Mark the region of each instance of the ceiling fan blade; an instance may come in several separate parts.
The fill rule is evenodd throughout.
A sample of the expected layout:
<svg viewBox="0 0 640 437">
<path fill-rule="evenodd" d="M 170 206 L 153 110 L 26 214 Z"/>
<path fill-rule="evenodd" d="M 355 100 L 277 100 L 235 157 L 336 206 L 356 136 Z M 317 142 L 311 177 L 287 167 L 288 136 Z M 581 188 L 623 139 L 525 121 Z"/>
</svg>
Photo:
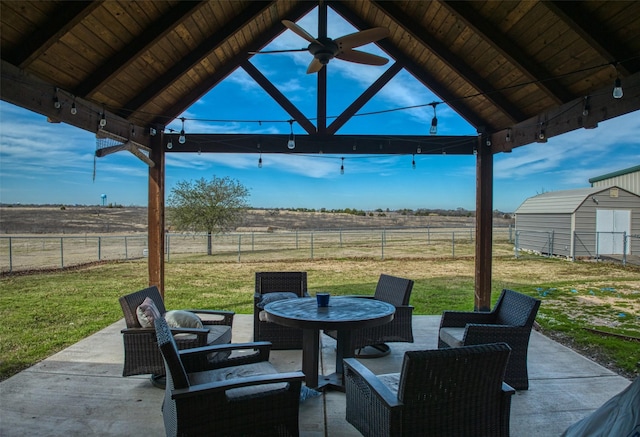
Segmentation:
<svg viewBox="0 0 640 437">
<path fill-rule="evenodd" d="M 276 50 L 256 51 L 250 51 L 249 53 L 250 55 L 261 54 L 273 54 L 282 53 L 299 52 L 308 51 L 308 48 L 301 48 L 299 49 L 288 49 Z"/>
<path fill-rule="evenodd" d="M 306 72 L 308 74 L 316 73 L 322 69 L 324 65 L 316 58 L 314 58 L 311 63 L 310 63 Z"/>
<path fill-rule="evenodd" d="M 358 47 L 387 37 L 390 33 L 387 28 L 379 27 L 375 28 L 369 29 L 339 37 L 333 41 L 342 49 Z"/>
<path fill-rule="evenodd" d="M 385 65 L 388 61 L 388 59 L 377 55 L 356 50 L 349 49 L 341 51 L 334 56 L 339 59 L 356 63 L 371 65 L 379 65 L 377 66 Z"/>
<path fill-rule="evenodd" d="M 289 20 L 282 20 L 282 24 L 301 37 L 311 43 L 315 43 L 323 45 L 318 41 L 304 29 L 295 23 Z"/>
</svg>

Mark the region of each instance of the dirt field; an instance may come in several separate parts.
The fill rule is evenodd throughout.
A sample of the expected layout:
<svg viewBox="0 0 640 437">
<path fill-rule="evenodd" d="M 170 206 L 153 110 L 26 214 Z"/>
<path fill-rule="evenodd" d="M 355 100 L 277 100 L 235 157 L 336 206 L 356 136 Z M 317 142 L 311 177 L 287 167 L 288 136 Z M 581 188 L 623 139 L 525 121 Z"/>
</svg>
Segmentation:
<svg viewBox="0 0 640 437">
<path fill-rule="evenodd" d="M 24 207 L 20 206 L 2 206 L 0 210 L 0 234 L 14 235 L 35 234 L 115 234 L 147 232 L 147 207 L 124 207 L 114 208 L 95 206 L 67 206 L 63 207 L 45 206 Z M 474 217 L 434 216 L 418 216 L 404 215 L 394 212 L 384 212 L 385 216 L 380 216 L 378 212 L 373 212 L 373 216 L 359 216 L 341 213 L 307 212 L 298 212 L 279 210 L 249 210 L 239 230 L 297 230 L 352 229 L 368 228 L 372 229 L 406 227 L 473 227 L 475 222 Z M 494 218 L 494 226 L 508 226 L 511 221 L 503 218 Z M 167 227 L 171 232 L 171 226 L 168 222 Z"/>
</svg>

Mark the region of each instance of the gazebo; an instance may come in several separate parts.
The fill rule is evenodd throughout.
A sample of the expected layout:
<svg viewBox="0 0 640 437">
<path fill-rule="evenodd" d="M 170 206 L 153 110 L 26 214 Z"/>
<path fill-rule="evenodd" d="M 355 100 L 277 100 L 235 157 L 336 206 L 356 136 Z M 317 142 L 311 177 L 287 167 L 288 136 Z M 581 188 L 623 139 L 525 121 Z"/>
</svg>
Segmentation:
<svg viewBox="0 0 640 437">
<path fill-rule="evenodd" d="M 128 149 L 149 164 L 148 232 L 149 244 L 149 284 L 164 288 L 164 234 L 165 154 L 199 150 L 203 153 L 255 153 L 258 141 L 254 135 L 191 134 L 180 148 L 167 147 L 176 136 L 164 127 L 236 69 L 244 69 L 307 133 L 297 137 L 295 153 L 360 154 L 413 154 L 420 143 L 421 154 L 476 154 L 476 210 L 475 309 L 488 310 L 491 294 L 493 155 L 527 145 L 534 147 L 550 138 L 576 129 L 597 127 L 598 122 L 640 109 L 640 1 L 567 2 L 563 1 L 407 1 L 399 2 L 364 0 L 309 1 L 293 0 L 255 1 L 41 1 L 1 0 L 0 5 L 1 99 L 120 143 L 114 150 Z M 432 91 L 477 130 L 478 136 L 384 136 L 384 148 L 374 135 L 344 136 L 337 131 L 403 68 Z M 312 123 L 251 61 L 252 56 L 289 27 L 304 37 L 294 23 L 316 7 L 318 14 L 317 36 L 308 35 L 311 73 L 317 75 L 317 118 Z M 374 41 L 391 60 L 386 71 L 330 124 L 327 119 L 327 69 L 334 57 L 370 64 L 376 60 L 354 49 L 361 40 Z M 327 36 L 328 7 L 359 30 L 382 28 L 378 33 L 342 41 L 345 48 Z M 260 153 L 283 153 L 288 135 L 260 135 Z"/>
</svg>

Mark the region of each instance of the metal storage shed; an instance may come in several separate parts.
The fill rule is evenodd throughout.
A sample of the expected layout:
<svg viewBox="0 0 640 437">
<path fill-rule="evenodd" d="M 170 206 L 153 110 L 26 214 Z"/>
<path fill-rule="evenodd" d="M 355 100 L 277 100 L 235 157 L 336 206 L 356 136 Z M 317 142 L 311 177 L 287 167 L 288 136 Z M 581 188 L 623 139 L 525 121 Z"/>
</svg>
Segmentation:
<svg viewBox="0 0 640 437">
<path fill-rule="evenodd" d="M 525 200 L 515 212 L 516 220 L 516 249 L 533 251 L 538 253 L 574 258 L 594 258 L 604 255 L 640 254 L 640 196 L 618 187 L 596 187 L 543 193 Z"/>
<path fill-rule="evenodd" d="M 628 168 L 592 178 L 588 179 L 592 187 L 602 187 L 617 186 L 636 194 L 640 195 L 640 165 Z"/>
</svg>

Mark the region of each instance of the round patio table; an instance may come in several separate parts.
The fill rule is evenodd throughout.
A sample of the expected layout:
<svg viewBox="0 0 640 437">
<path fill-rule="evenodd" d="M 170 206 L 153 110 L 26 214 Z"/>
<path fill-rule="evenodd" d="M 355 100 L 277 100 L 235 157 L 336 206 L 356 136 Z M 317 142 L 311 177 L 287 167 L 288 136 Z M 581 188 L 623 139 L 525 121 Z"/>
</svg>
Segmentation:
<svg viewBox="0 0 640 437">
<path fill-rule="evenodd" d="M 305 382 L 308 387 L 320 389 L 327 388 L 333 388 L 344 391 L 343 370 L 343 359 L 353 357 L 354 351 L 351 345 L 351 330 L 381 325 L 389 322 L 394 319 L 395 307 L 385 302 L 373 299 L 341 297 L 330 297 L 329 307 L 318 307 L 316 297 L 308 298 L 289 299 L 273 302 L 265 306 L 264 310 L 268 321 L 274 323 L 303 330 L 302 370 L 305 375 Z M 319 346 L 319 335 L 322 329 L 337 330 L 337 337 L 335 374 L 318 376 Z"/>
</svg>

